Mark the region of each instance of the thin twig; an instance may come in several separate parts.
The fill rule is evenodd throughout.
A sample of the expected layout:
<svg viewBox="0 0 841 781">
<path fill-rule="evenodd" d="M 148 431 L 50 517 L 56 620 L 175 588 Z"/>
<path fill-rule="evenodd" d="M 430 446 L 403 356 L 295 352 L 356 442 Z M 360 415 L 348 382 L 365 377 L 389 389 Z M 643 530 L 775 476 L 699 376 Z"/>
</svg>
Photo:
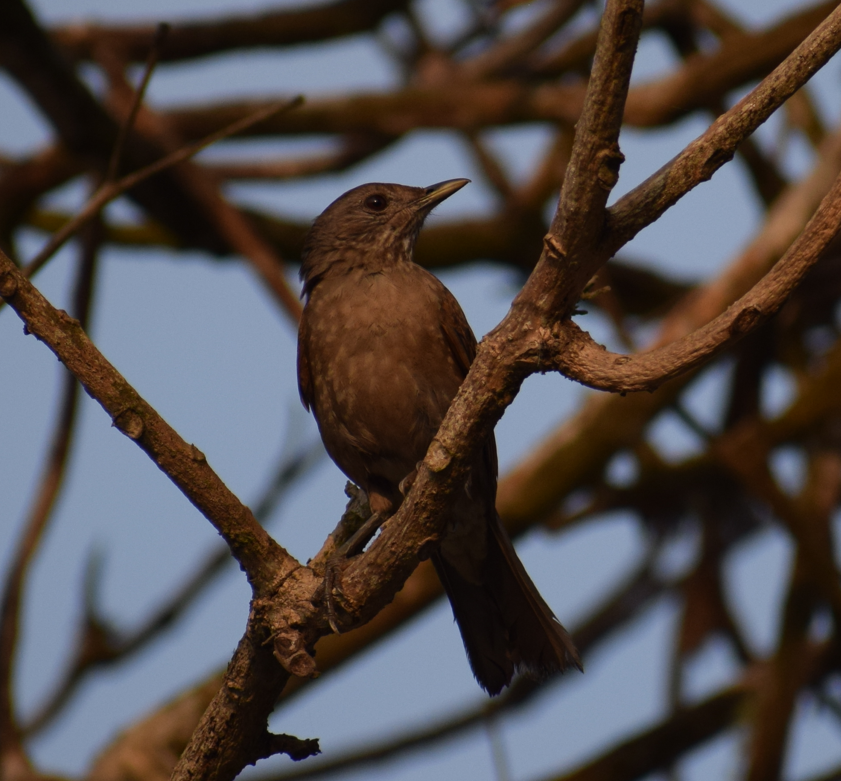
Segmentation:
<svg viewBox="0 0 841 781">
<path fill-rule="evenodd" d="M 134 125 L 136 117 L 146 93 L 151 77 L 158 62 L 162 47 L 171 27 L 165 23 L 158 23 L 140 83 L 135 93 L 130 111 L 120 126 L 117 137 L 106 172 L 105 182 L 111 182 L 116 180 L 126 140 Z"/>
<path fill-rule="evenodd" d="M 63 244 L 77 232 L 81 226 L 101 210 L 105 205 L 141 182 L 169 168 L 187 160 L 202 150 L 222 139 L 235 135 L 245 129 L 254 125 L 279 112 L 293 109 L 302 104 L 303 98 L 299 96 L 291 100 L 277 103 L 261 109 L 213 133 L 200 141 L 185 146 L 169 154 L 152 164 L 131 174 L 126 175 L 116 182 L 105 183 L 80 211 L 49 240 L 45 246 L 22 270 L 25 277 L 31 278 Z"/>
</svg>

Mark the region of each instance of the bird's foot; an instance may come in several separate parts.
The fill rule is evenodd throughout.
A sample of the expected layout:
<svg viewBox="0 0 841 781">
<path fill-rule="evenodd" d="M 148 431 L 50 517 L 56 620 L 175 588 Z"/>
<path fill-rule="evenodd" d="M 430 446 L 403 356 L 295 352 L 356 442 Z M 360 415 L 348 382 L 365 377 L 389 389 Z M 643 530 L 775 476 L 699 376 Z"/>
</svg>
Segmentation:
<svg viewBox="0 0 841 781">
<path fill-rule="evenodd" d="M 340 625 L 333 594 L 333 589 L 337 579 L 337 575 L 341 575 L 342 565 L 346 559 L 335 553 L 326 561 L 323 585 L 324 589 L 324 599 L 328 623 L 335 634 L 342 634 L 342 629 Z"/>
<path fill-rule="evenodd" d="M 328 622 L 334 633 L 341 634 L 342 630 L 340 626 L 333 592 L 334 586 L 339 585 L 341 574 L 348 559 L 361 552 L 380 527 L 384 519 L 380 513 L 374 512 L 349 539 L 328 558 L 325 565 L 324 584 L 324 597 Z"/>
</svg>

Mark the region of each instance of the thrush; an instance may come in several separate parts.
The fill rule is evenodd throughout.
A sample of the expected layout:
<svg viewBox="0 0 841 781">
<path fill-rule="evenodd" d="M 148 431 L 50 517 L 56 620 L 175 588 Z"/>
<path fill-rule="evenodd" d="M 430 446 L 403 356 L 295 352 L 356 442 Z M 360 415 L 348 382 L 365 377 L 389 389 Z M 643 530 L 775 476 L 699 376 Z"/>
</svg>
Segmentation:
<svg viewBox="0 0 841 781">
<path fill-rule="evenodd" d="M 412 261 L 414 247 L 425 218 L 434 207 L 469 182 L 465 179 L 453 179 L 424 188 L 390 184 L 365 184 L 342 195 L 315 220 L 303 246 L 301 273 L 305 305 L 298 338 L 298 379 L 302 402 L 315 416 L 327 452 L 344 474 L 367 493 L 371 510 L 384 520 L 396 511 L 475 356 L 476 340 L 456 299 L 436 277 Z M 472 462 L 466 482 L 456 492 L 447 511 L 445 533 L 431 558 L 450 601 L 475 678 L 490 695 L 498 694 L 518 669 L 539 678 L 581 663 L 573 643 L 528 576 L 496 512 L 497 455 L 493 433 Z"/>
</svg>

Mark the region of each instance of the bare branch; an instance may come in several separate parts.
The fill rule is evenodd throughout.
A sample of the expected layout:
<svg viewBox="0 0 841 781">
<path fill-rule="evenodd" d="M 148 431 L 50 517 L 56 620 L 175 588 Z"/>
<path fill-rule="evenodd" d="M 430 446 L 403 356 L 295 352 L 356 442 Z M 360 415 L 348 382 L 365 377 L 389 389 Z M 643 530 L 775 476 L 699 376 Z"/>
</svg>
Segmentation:
<svg viewBox="0 0 841 781">
<path fill-rule="evenodd" d="M 562 345 L 557 346 L 557 368 L 567 376 L 592 387 L 621 393 L 655 389 L 665 382 L 702 364 L 746 335 L 772 315 L 776 313 L 814 264 L 820 260 L 822 253 L 841 228 L 841 178 L 840 176 L 798 239 L 762 281 L 709 324 L 670 344 L 652 351 L 630 356 L 611 353 L 594 342 L 588 335 L 570 323 L 563 328 Z M 539 348 L 542 354 L 556 351 L 548 345 Z"/>
<path fill-rule="evenodd" d="M 506 126 L 532 122 L 547 122 L 572 128 L 579 120 L 587 88 L 583 79 L 541 83 L 513 79 L 478 81 L 455 77 L 427 85 L 410 84 L 400 91 L 385 93 L 365 93 L 344 97 L 312 98 L 303 110 L 268 123 L 251 135 L 345 134 L 349 132 L 400 136 L 420 128 L 447 128 L 470 132 L 489 126 Z M 676 120 L 727 98 L 728 93 L 764 76 L 783 61 L 838 5 L 830 0 L 784 20 L 761 36 L 746 33 L 743 37 L 735 36 L 713 55 L 694 57 L 677 76 L 671 75 L 662 80 L 630 89 L 623 119 L 630 126 L 647 127 Z M 183 139 L 196 139 L 261 107 L 259 100 L 243 102 L 175 109 L 164 114 L 168 122 Z M 590 42 L 576 57 L 586 63 L 594 52 Z"/>
<path fill-rule="evenodd" d="M 209 146 L 240 131 L 244 128 L 258 123 L 276 113 L 294 108 L 302 103 L 300 96 L 292 100 L 272 105 L 214 133 L 198 142 L 187 145 L 169 154 L 140 170 L 127 175 L 116 181 L 106 181 L 78 213 L 58 230 L 41 250 L 27 265 L 23 270 L 25 277 L 30 278 L 88 221 L 96 215 L 110 202 L 147 179 L 187 160 Z M 287 290 L 284 296 L 290 295 Z"/>
<path fill-rule="evenodd" d="M 544 516 L 576 486 L 590 484 L 597 479 L 608 460 L 617 450 L 638 440 L 650 420 L 673 400 L 691 378 L 688 373 L 660 387 L 656 393 L 635 394 L 628 397 L 601 395 L 591 397 L 578 415 L 568 421 L 542 443 L 501 482 L 497 502 L 500 512 L 515 529 L 525 526 Z M 664 320 L 652 348 L 664 347 L 702 327 L 721 313 L 737 298 L 746 294 L 772 267 L 801 232 L 841 169 L 841 134 L 827 139 L 813 173 L 798 184 L 790 186 L 768 215 L 764 227 L 754 240 L 727 268 L 719 277 L 687 296 Z"/>
<path fill-rule="evenodd" d="M 0 4 L 0 64 L 18 81 L 44 113 L 67 148 L 96 170 L 105 171 L 118 134 L 118 124 L 98 102 L 39 26 L 22 0 L 9 0 Z M 170 170 L 159 177 L 145 181 L 131 191 L 130 196 L 158 221 L 180 237 L 183 242 L 218 254 L 227 248 L 217 233 L 215 224 L 200 211 Z M 125 140 L 124 157 L 128 168 L 139 169 L 161 158 L 161 151 L 144 138 L 134 134 Z M 145 38 L 142 52 L 145 58 L 151 35 Z"/>
<path fill-rule="evenodd" d="M 749 135 L 806 82 L 841 48 L 841 8 L 836 8 L 792 54 L 755 89 L 714 122 L 709 130 L 685 148 L 680 154 L 611 207 L 609 222 L 610 234 L 605 243 L 607 255 L 614 254 L 644 227 L 660 217 L 664 212 L 698 184 L 709 179 L 723 165 L 731 159 L 740 142 Z"/>
<path fill-rule="evenodd" d="M 166 49 L 161 55 L 162 61 L 171 62 L 205 56 L 235 49 L 307 43 L 351 35 L 373 28 L 387 15 L 404 7 L 407 0 L 336 0 L 316 7 L 228 17 L 207 23 L 181 22 L 173 24 Z M 96 59 L 98 47 L 103 43 L 116 48 L 130 61 L 139 62 L 145 58 L 154 27 L 150 25 L 126 26 L 101 26 L 89 24 L 55 29 L 51 34 L 54 40 L 78 59 Z"/>
<path fill-rule="evenodd" d="M 138 110 L 144 99 L 147 88 L 159 58 L 161 49 L 169 31 L 169 25 L 159 23 L 152 41 L 141 81 L 135 93 L 132 107 L 120 127 L 105 176 L 105 182 L 116 180 L 126 139 L 134 125 Z"/>
</svg>

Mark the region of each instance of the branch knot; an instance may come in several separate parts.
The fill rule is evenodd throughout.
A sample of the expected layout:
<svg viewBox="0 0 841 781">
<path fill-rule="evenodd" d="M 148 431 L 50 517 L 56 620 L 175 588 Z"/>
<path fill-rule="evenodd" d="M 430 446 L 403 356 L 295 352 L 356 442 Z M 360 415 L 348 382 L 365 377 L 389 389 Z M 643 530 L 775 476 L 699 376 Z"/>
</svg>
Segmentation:
<svg viewBox="0 0 841 781">
<path fill-rule="evenodd" d="M 4 299 L 10 299 L 18 292 L 18 282 L 14 275 L 10 273 L 4 273 L 0 278 L 0 296 Z"/>
<path fill-rule="evenodd" d="M 440 441 L 436 436 L 431 443 L 425 462 L 430 471 L 437 473 L 442 472 L 449 467 L 452 461 L 452 454 Z"/>
<path fill-rule="evenodd" d="M 597 154 L 597 176 L 599 184 L 605 191 L 611 191 L 618 181 L 620 168 L 625 159 L 617 144 L 612 147 L 601 151 Z"/>
<path fill-rule="evenodd" d="M 567 254 L 565 249 L 561 243 L 558 237 L 553 234 L 548 234 L 543 238 L 544 252 L 549 259 L 558 262 L 564 260 Z"/>
<path fill-rule="evenodd" d="M 755 306 L 748 306 L 739 312 L 730 327 L 730 332 L 735 336 L 743 335 L 751 331 L 762 317 L 763 313 L 759 307 Z"/>
<path fill-rule="evenodd" d="M 142 436 L 144 429 L 144 423 L 142 418 L 135 409 L 127 408 L 114 415 L 111 424 L 131 439 L 136 441 Z"/>
</svg>

